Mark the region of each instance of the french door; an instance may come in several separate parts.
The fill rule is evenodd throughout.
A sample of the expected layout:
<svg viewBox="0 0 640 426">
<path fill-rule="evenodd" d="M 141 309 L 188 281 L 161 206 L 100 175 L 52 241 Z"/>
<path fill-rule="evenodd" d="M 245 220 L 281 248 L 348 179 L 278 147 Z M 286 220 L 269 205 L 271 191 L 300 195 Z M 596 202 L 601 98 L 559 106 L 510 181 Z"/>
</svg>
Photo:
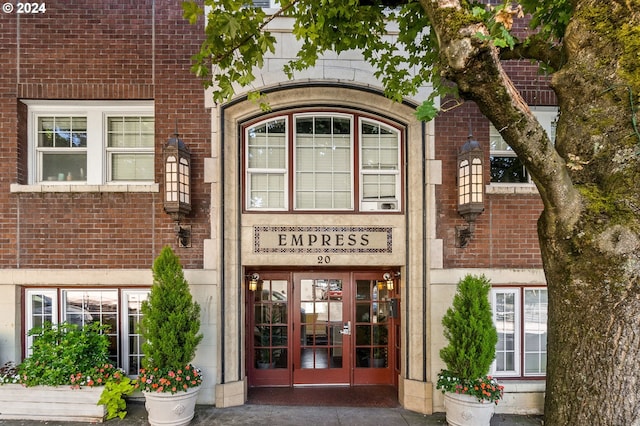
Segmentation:
<svg viewBox="0 0 640 426">
<path fill-rule="evenodd" d="M 348 273 L 297 273 L 293 275 L 294 287 L 294 315 L 299 315 L 300 321 L 293 331 L 294 344 L 293 365 L 293 384 L 350 384 L 351 361 L 351 319 L 350 304 L 351 296 Z"/>
<path fill-rule="evenodd" d="M 382 272 L 370 272 L 327 271 L 323 272 L 261 272 L 260 287 L 255 291 L 249 292 L 247 326 L 250 331 L 248 345 L 248 373 L 250 386 L 394 384 L 398 372 L 399 342 L 397 338 L 399 328 L 398 307 L 395 290 L 389 288 L 386 282 L 380 280 Z"/>
</svg>

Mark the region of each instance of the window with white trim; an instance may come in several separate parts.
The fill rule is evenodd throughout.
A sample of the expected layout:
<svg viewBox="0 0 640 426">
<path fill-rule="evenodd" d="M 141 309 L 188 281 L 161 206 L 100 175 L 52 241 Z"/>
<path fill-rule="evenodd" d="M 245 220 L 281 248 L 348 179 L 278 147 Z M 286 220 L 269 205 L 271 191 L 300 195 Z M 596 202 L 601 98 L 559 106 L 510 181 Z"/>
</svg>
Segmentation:
<svg viewBox="0 0 640 426">
<path fill-rule="evenodd" d="M 25 316 L 26 332 L 36 327 L 40 327 L 46 322 L 57 324 L 65 321 L 82 327 L 87 324 L 98 322 L 103 325 L 108 325 L 110 329 L 108 333 L 110 344 L 109 352 L 112 362 L 125 370 L 128 375 L 136 375 L 141 365 L 141 360 L 144 355 L 141 350 L 141 343 L 137 328 L 141 315 L 140 308 L 142 301 L 148 297 L 149 290 L 119 289 L 63 289 L 27 289 L 25 293 L 26 305 Z M 29 356 L 34 336 L 27 336 L 25 340 L 26 344 L 25 353 Z"/>
<path fill-rule="evenodd" d="M 328 112 L 314 113 L 288 114 L 265 120 L 246 127 L 244 131 L 245 197 L 246 209 L 252 211 L 316 211 L 329 210 L 352 211 L 400 211 L 401 166 L 401 131 L 397 128 L 378 120 L 353 114 Z"/>
<path fill-rule="evenodd" d="M 253 0 L 253 4 L 255 7 L 266 8 L 275 8 L 279 7 L 279 1 L 277 0 Z"/>
<path fill-rule="evenodd" d="M 494 320 L 498 335 L 498 342 L 496 346 L 496 358 L 492 364 L 491 373 L 497 377 L 538 377 L 546 375 L 547 343 L 547 289 L 543 287 L 506 288 L 494 287 L 491 291 L 491 298 Z"/>
<path fill-rule="evenodd" d="M 23 101 L 28 105 L 29 159 L 29 183 L 34 184 L 45 183 L 50 184 L 63 183 L 100 185 L 105 183 L 128 184 L 147 184 L 155 180 L 154 166 L 154 108 L 152 102 L 138 102 L 122 101 L 118 102 L 70 101 Z"/>
<path fill-rule="evenodd" d="M 525 167 L 512 149 L 504 140 L 499 132 L 494 126 L 490 124 L 490 152 L 491 174 L 491 183 L 506 183 L 510 184 L 517 183 L 531 183 L 530 177 Z M 547 133 L 551 141 L 555 141 L 556 126 L 558 111 L 558 107 L 530 107 L 533 113 Z"/>
</svg>

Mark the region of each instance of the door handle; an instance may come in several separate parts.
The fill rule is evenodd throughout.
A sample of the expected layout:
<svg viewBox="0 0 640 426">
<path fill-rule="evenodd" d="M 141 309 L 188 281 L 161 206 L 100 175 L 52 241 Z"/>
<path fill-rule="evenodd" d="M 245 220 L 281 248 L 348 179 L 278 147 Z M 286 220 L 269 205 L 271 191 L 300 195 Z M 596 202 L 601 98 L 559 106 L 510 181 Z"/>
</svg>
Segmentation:
<svg viewBox="0 0 640 426">
<path fill-rule="evenodd" d="M 343 324 L 343 328 L 344 329 L 340 330 L 340 334 L 347 335 L 351 335 L 351 323 L 352 322 L 348 321 L 344 323 Z"/>
</svg>

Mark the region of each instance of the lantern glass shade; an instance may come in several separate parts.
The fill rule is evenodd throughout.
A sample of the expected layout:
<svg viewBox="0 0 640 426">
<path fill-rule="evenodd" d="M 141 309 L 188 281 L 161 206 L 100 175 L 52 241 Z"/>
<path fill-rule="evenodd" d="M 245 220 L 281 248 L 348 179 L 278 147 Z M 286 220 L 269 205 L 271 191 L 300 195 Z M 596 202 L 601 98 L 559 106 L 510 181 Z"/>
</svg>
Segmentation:
<svg viewBox="0 0 640 426">
<path fill-rule="evenodd" d="M 178 221 L 190 212 L 191 208 L 190 199 L 190 154 L 184 143 L 176 137 L 171 138 L 165 146 L 164 151 L 164 164 L 165 186 L 164 207 L 165 211 Z"/>
<path fill-rule="evenodd" d="M 483 169 L 483 152 L 478 142 L 474 140 L 470 140 L 463 145 L 458 156 L 458 213 L 470 222 L 474 220 L 484 209 L 483 196 L 484 196 Z"/>
<path fill-rule="evenodd" d="M 386 282 L 386 284 L 387 290 L 392 291 L 394 288 L 394 281 L 392 279 L 388 279 Z"/>
<path fill-rule="evenodd" d="M 254 292 L 257 290 L 258 282 L 256 279 L 251 279 L 249 282 L 249 290 L 253 292 Z"/>
</svg>

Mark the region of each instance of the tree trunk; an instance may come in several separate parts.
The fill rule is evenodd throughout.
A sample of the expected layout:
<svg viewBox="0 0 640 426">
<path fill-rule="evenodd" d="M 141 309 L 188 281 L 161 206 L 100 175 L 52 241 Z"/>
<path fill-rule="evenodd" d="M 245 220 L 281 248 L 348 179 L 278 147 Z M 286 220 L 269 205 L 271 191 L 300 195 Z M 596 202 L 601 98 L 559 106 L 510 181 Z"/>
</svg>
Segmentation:
<svg viewBox="0 0 640 426">
<path fill-rule="evenodd" d="M 571 233 L 559 232 L 554 216 L 545 210 L 539 224 L 540 243 L 549 287 L 549 321 L 547 391 L 545 410 L 546 424 L 640 425 L 640 257 L 640 222 L 639 159 L 640 137 L 631 126 L 636 100 L 631 94 L 640 94 L 640 73 L 633 84 L 624 52 L 626 44 L 640 46 L 640 4 L 592 0 L 579 2 L 565 39 L 566 64 L 553 78 L 553 86 L 558 96 L 562 117 L 558 125 L 557 148 L 568 164 L 573 184 L 582 194 L 583 206 Z M 632 69 L 639 70 L 640 57 L 636 56 Z M 634 25 L 637 32 L 625 34 L 629 25 Z"/>
<path fill-rule="evenodd" d="M 640 425 L 640 210 L 640 135 L 632 124 L 640 119 L 636 111 L 640 87 L 640 0 L 574 0 L 575 11 L 564 40 L 565 65 L 553 76 L 553 86 L 558 96 L 560 111 L 555 146 L 547 138 L 520 95 L 502 69 L 496 48 L 474 36 L 487 29 L 465 16 L 457 0 L 420 0 L 431 21 L 439 42 L 441 67 L 445 76 L 456 83 L 462 97 L 475 101 L 524 163 L 538 188 L 545 207 L 539 223 L 540 243 L 549 292 L 548 353 L 545 425 Z"/>
</svg>

